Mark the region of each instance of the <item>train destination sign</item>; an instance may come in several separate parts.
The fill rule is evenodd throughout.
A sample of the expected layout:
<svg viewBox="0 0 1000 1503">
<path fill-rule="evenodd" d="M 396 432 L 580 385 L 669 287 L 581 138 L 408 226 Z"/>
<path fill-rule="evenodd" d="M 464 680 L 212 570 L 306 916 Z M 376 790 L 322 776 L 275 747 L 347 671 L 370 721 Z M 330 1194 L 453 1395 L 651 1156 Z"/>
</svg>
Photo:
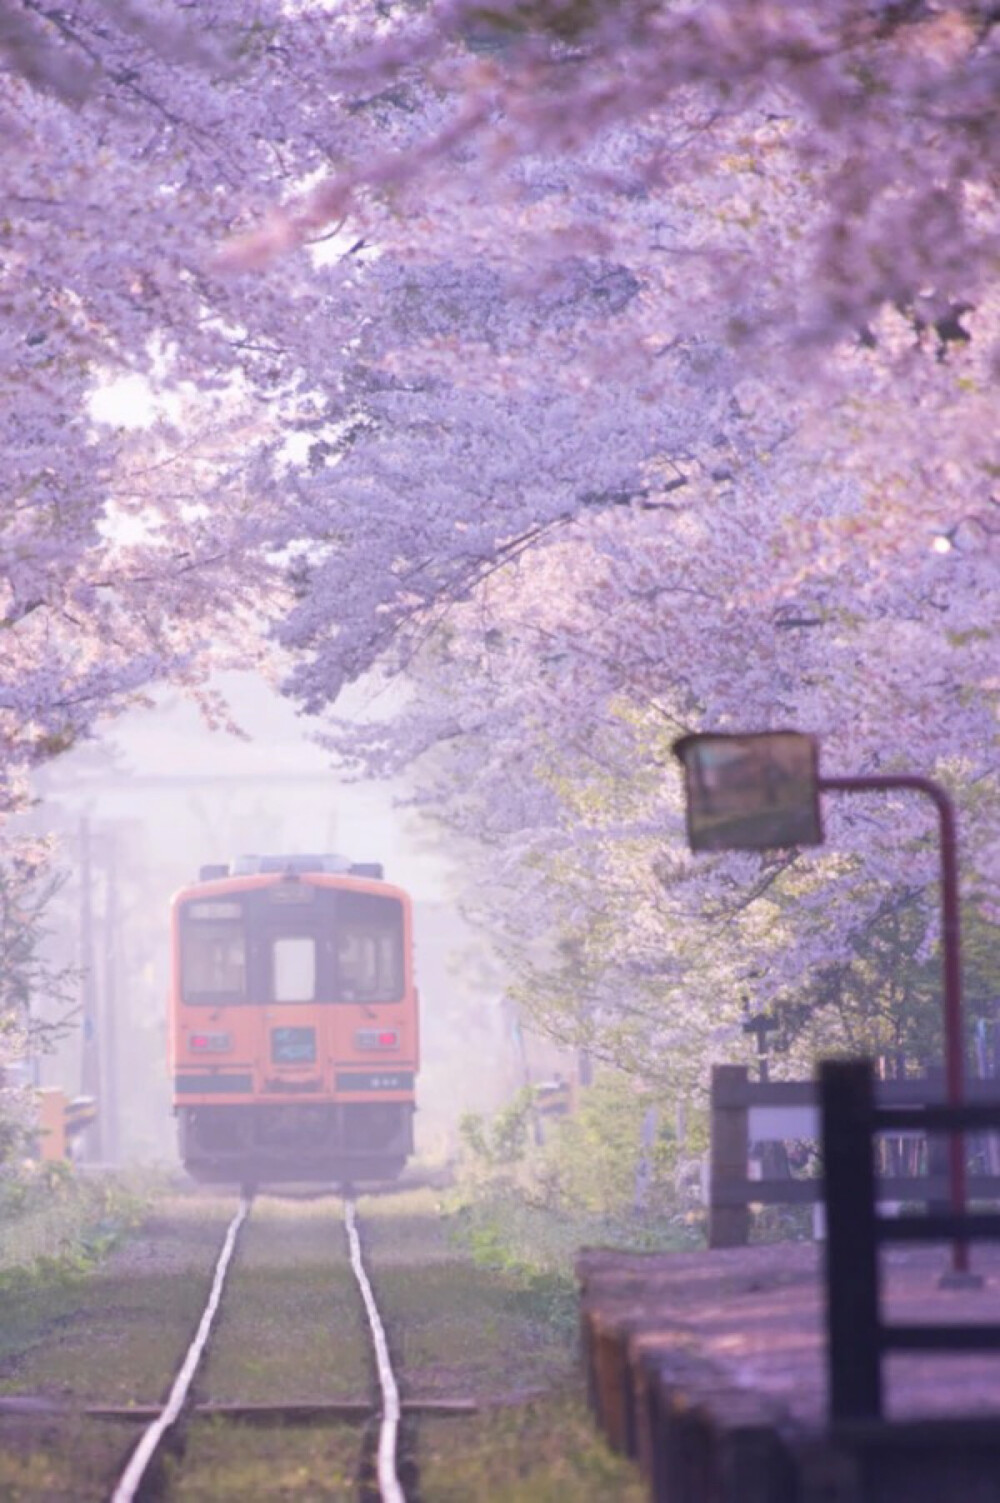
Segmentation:
<svg viewBox="0 0 1000 1503">
<path fill-rule="evenodd" d="M 799 732 L 783 731 L 734 735 L 715 733 L 684 736 L 672 748 L 684 767 L 687 802 L 688 843 L 694 851 L 779 848 L 823 843 L 819 804 L 818 755 L 815 738 Z"/>
</svg>

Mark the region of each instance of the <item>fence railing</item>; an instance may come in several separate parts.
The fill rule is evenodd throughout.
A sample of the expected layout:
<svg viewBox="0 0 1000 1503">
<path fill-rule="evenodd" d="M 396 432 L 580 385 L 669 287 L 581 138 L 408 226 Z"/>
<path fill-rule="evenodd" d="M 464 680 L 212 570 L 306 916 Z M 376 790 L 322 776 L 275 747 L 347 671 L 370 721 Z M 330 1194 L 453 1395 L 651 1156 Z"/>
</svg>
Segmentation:
<svg viewBox="0 0 1000 1503">
<path fill-rule="evenodd" d="M 745 1245 L 749 1234 L 750 1205 L 815 1205 L 823 1202 L 823 1182 L 821 1177 L 750 1177 L 749 1158 L 751 1143 L 800 1139 L 820 1142 L 820 1089 L 817 1081 L 752 1081 L 746 1066 L 717 1065 L 712 1068 L 708 1224 L 708 1243 L 712 1248 Z M 900 1137 L 926 1136 L 928 1174 L 888 1174 L 877 1177 L 874 1192 L 877 1201 L 897 1203 L 923 1199 L 945 1206 L 949 1191 L 945 1137 L 923 1114 L 916 1128 L 901 1115 L 908 1109 L 944 1103 L 945 1089 L 942 1076 L 873 1082 L 876 1105 L 893 1114 L 881 1131 Z M 1000 1130 L 1000 1079 L 967 1081 L 965 1093 L 969 1106 L 994 1107 L 998 1116 L 988 1124 Z M 966 1188 L 970 1199 L 1000 1201 L 1000 1175 L 971 1174 Z"/>
<path fill-rule="evenodd" d="M 882 1418 L 882 1356 L 889 1351 L 1000 1351 L 1000 1323 L 886 1323 L 881 1317 L 878 1250 L 886 1242 L 1000 1240 L 1000 1212 L 929 1210 L 925 1214 L 879 1215 L 877 1203 L 884 1184 L 875 1177 L 873 1145 L 875 1135 L 903 1131 L 942 1134 L 1000 1129 L 1000 1103 L 994 1086 L 992 1101 L 970 1101 L 958 1107 L 926 1102 L 907 1106 L 888 1105 L 875 1083 L 869 1061 L 830 1061 L 821 1065 L 820 1094 L 827 1231 L 827 1313 L 831 1419 L 835 1422 L 876 1421 Z M 928 1178 L 908 1180 L 907 1199 L 931 1202 L 940 1194 Z M 988 1198 L 974 1179 L 968 1185 L 969 1197 Z"/>
</svg>

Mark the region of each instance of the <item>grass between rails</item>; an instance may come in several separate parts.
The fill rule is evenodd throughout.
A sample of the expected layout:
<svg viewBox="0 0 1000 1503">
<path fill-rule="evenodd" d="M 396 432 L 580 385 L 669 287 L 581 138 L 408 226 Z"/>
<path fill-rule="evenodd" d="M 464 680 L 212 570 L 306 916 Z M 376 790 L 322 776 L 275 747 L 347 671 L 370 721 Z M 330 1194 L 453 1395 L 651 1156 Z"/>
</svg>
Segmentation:
<svg viewBox="0 0 1000 1503">
<path fill-rule="evenodd" d="M 357 1424 L 294 1425 L 261 1427 L 212 1419 L 193 1423 L 182 1461 L 170 1460 L 165 1467 L 163 1503 L 271 1503 L 277 1499 L 321 1499 L 355 1503 L 358 1495 L 357 1471 L 363 1428 Z"/>
<path fill-rule="evenodd" d="M 81 1417 L 53 1421 L 40 1418 L 30 1420 L 0 1417 L 0 1495 L 6 1503 L 107 1503 L 109 1479 L 114 1476 L 140 1434 L 136 1426 L 125 1422 L 97 1422 Z"/>
<path fill-rule="evenodd" d="M 342 1202 L 331 1198 L 309 1203 L 262 1196 L 256 1203 L 233 1270 L 233 1282 L 197 1391 L 206 1398 L 247 1402 L 350 1399 L 368 1401 L 373 1392 L 368 1333 L 348 1257 Z M 164 1498 L 199 1503 L 287 1498 L 356 1500 L 365 1424 L 333 1421 L 259 1425 L 202 1418 L 191 1426 L 183 1457 L 166 1464 Z"/>
<path fill-rule="evenodd" d="M 214 1400 L 261 1402 L 273 1400 L 366 1399 L 371 1391 L 367 1333 L 347 1255 L 341 1202 L 329 1199 L 313 1203 L 259 1198 L 244 1233 L 205 1369 L 198 1382 L 199 1393 Z"/>
<path fill-rule="evenodd" d="M 366 1260 L 388 1330 L 404 1399 L 474 1397 L 483 1406 L 478 1413 L 447 1418 L 409 1417 L 403 1423 L 407 1494 L 427 1503 L 466 1500 L 541 1503 L 570 1496 L 582 1503 L 640 1503 L 646 1492 L 630 1464 L 608 1453 L 586 1413 L 575 1355 L 576 1289 L 564 1270 L 480 1267 L 432 1191 L 363 1200 L 358 1209 Z M 218 1358 L 221 1379 L 224 1340 L 229 1343 L 227 1373 L 257 1344 L 280 1341 L 281 1324 L 293 1321 L 302 1361 L 283 1381 L 302 1394 L 302 1374 L 322 1377 L 330 1352 L 352 1369 L 360 1354 L 365 1375 L 360 1392 L 370 1392 L 371 1376 L 365 1338 L 357 1344 L 358 1301 L 348 1319 L 333 1292 L 345 1253 L 336 1205 L 325 1230 L 320 1219 L 294 1225 L 295 1264 L 288 1264 L 280 1227 L 258 1226 L 258 1236 L 246 1241 L 239 1278 L 256 1300 L 274 1301 L 272 1310 L 244 1324 L 234 1303 L 231 1327 L 213 1353 L 203 1390 L 221 1397 L 212 1373 Z M 355 1499 L 363 1426 L 336 1423 L 262 1428 L 203 1420 L 193 1426 L 182 1464 L 168 1469 L 167 1497 L 172 1500 L 304 1498 Z M 324 1300 L 322 1276 L 312 1287 L 312 1253 L 321 1254 L 331 1295 Z M 262 1358 L 273 1377 L 284 1358 L 274 1350 Z M 315 1337 L 303 1328 L 302 1317 L 317 1327 Z M 300 1294 L 291 1297 L 286 1286 L 295 1283 Z M 336 1391 L 345 1392 L 339 1366 Z"/>
<path fill-rule="evenodd" d="M 69 1414 L 22 1413 L 0 1417 L 0 1498 L 82 1503 L 107 1497 L 110 1485 L 142 1433 L 142 1426 L 88 1418 L 71 1407 L 89 1402 L 155 1402 L 162 1399 L 198 1322 L 225 1227 L 235 1210 L 235 1196 L 166 1195 L 129 1241 L 110 1251 L 110 1233 L 91 1254 L 76 1253 L 10 1272 L 0 1293 L 0 1388 L 8 1393 L 45 1395 L 71 1405 Z M 244 1233 L 233 1268 L 233 1302 L 224 1302 L 218 1344 L 195 1384 L 200 1397 L 220 1399 L 368 1398 L 370 1385 L 365 1334 L 361 1327 L 337 1203 L 293 1203 L 261 1198 Z M 166 1496 L 192 1498 L 353 1497 L 362 1431 L 354 1425 L 258 1429 L 219 1421 L 198 1421 L 191 1427 L 183 1463 L 168 1459 L 162 1476 Z"/>
</svg>

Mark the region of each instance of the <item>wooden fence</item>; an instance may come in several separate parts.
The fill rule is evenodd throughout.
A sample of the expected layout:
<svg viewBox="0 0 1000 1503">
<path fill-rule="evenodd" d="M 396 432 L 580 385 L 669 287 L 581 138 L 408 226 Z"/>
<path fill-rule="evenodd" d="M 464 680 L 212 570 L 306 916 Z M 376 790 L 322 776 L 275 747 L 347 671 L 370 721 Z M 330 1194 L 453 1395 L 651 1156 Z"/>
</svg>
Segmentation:
<svg viewBox="0 0 1000 1503">
<path fill-rule="evenodd" d="M 709 1247 L 739 1246 L 748 1243 L 750 1205 L 813 1205 L 823 1202 L 823 1185 L 820 1177 L 749 1177 L 750 1144 L 796 1140 L 820 1141 L 819 1087 L 815 1081 L 752 1081 L 746 1066 L 717 1065 L 712 1068 L 708 1232 Z M 878 1202 L 902 1202 L 918 1199 L 946 1205 L 948 1198 L 945 1140 L 938 1134 L 916 1134 L 908 1127 L 895 1136 L 926 1141 L 927 1174 L 898 1173 L 878 1176 L 875 1195 Z M 905 1108 L 944 1101 L 945 1089 L 939 1073 L 925 1077 L 875 1082 L 875 1098 L 879 1108 Z M 968 1199 L 1000 1201 L 1000 1174 L 972 1174 L 968 1181 Z M 968 1081 L 964 1097 L 969 1104 L 1000 1104 L 1000 1079 Z"/>
</svg>

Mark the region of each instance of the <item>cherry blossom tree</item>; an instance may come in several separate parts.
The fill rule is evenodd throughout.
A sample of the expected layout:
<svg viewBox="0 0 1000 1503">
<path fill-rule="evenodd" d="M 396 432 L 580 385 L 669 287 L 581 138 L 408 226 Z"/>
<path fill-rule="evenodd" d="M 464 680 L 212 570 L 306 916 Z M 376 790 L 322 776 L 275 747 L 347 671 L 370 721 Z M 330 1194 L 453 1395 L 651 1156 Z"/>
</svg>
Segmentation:
<svg viewBox="0 0 1000 1503">
<path fill-rule="evenodd" d="M 274 442 L 281 418 L 312 384 L 300 359 L 305 342 L 320 362 L 324 280 L 303 256 L 276 270 L 265 285 L 211 276 L 212 259 L 227 236 L 326 160 L 308 74 L 315 53 L 280 7 L 200 7 L 196 34 L 186 8 L 81 2 L 51 9 L 16 2 L 5 6 L 0 42 L 9 66 L 0 78 L 6 196 L 1 290 L 4 306 L 2 575 L 0 705 L 5 808 L 18 798 L 17 769 L 58 752 L 113 708 L 168 673 L 190 679 L 205 673 L 209 654 L 248 637 L 247 601 L 258 615 L 272 579 L 262 546 L 267 498 L 249 518 L 254 458 Z M 150 422 L 128 432 L 94 406 L 109 384 L 144 393 Z M 293 58 L 275 41 L 282 26 Z"/>
<path fill-rule="evenodd" d="M 936 934 L 937 852 L 933 815 L 914 797 L 824 800 L 828 845 L 820 852 L 692 858 L 686 855 L 678 771 L 669 747 L 678 732 L 701 725 L 745 727 L 796 724 L 820 733 L 826 771 L 933 770 L 952 784 L 963 810 L 963 861 L 970 903 L 996 880 L 995 707 L 990 629 L 981 624 L 991 591 L 981 557 L 923 551 L 908 594 L 859 572 L 777 603 L 769 593 L 740 600 L 739 581 L 776 551 L 759 506 L 742 513 L 734 497 L 727 528 L 649 514 L 595 521 L 582 536 L 511 566 L 471 603 L 451 610 L 447 632 L 423 651 L 407 716 L 372 728 L 370 753 L 383 768 L 422 750 L 422 800 L 464 847 L 480 849 L 469 900 L 506 949 L 523 1003 L 555 1035 L 651 1075 L 690 1085 L 708 1057 L 743 1052 L 742 1008 L 814 1001 L 815 1024 L 799 1034 L 798 1062 L 817 1045 L 886 1042 L 873 1020 L 866 1036 L 857 1007 L 839 1012 L 828 989 L 833 973 L 850 974 L 863 938 L 904 894 L 920 924 L 917 952 L 930 967 Z"/>
<path fill-rule="evenodd" d="M 7 201 L 0 286 L 5 310 L 0 727 L 7 808 L 18 800 L 21 774 L 165 675 L 198 686 L 217 662 L 262 661 L 265 623 L 293 695 L 315 715 L 365 671 L 409 672 L 414 700 L 401 718 L 352 741 L 379 766 L 426 757 L 426 795 L 463 839 L 485 840 L 494 920 L 520 941 L 526 984 L 538 995 L 544 976 L 565 1001 L 551 1026 L 599 1034 L 609 1052 L 643 1067 L 684 1038 L 699 1061 L 718 1027 L 734 1029 L 747 976 L 759 1001 L 776 1000 L 848 956 L 905 863 L 918 889 L 934 880 L 919 813 L 831 809 L 829 853 L 791 863 L 729 857 L 695 869 L 680 852 L 680 813 L 668 742 L 681 727 L 796 723 L 821 733 L 830 766 L 853 771 L 905 758 L 977 791 L 969 870 L 993 880 L 997 458 L 991 413 L 998 339 L 996 27 L 986 6 L 751 3 L 445 5 L 388 11 L 212 0 L 193 31 L 187 7 L 74 0 L 52 10 L 10 0 L 0 30 Z M 148 423 L 123 431 L 99 416 L 102 387 L 138 379 L 152 408 Z"/>
<path fill-rule="evenodd" d="M 350 206 L 367 206 L 380 191 L 421 209 L 425 223 L 452 208 L 449 226 L 488 246 L 494 229 L 491 206 L 519 186 L 523 203 L 537 197 L 537 159 L 586 161 L 593 147 L 625 132 L 630 149 L 588 160 L 593 184 L 652 194 L 698 183 L 700 198 L 722 206 L 742 174 L 745 188 L 724 220 L 748 233 L 706 238 L 729 268 L 775 281 L 773 254 L 786 223 L 811 201 L 823 207 L 800 224 L 808 245 L 781 274 L 786 316 L 812 334 L 853 332 L 886 305 L 901 306 L 944 338 L 961 338 L 962 309 L 992 284 L 996 242 L 998 47 L 994 9 L 982 0 L 833 1 L 819 12 L 782 0 L 764 5 L 718 0 L 669 7 L 636 0 L 614 5 L 514 0 L 451 0 L 430 8 L 397 8 L 374 43 L 346 20 L 343 33 L 356 44 L 333 75 L 348 94 L 379 85 L 399 101 L 430 85 L 439 104 L 419 126 L 401 130 L 380 154 L 346 150 L 337 169 L 243 247 L 245 255 L 265 255 Z M 755 217 L 774 155 L 789 155 L 795 168 L 764 220 Z M 566 227 L 557 208 L 553 227 Z"/>
<path fill-rule="evenodd" d="M 200 641 L 225 635 L 217 601 L 237 598 L 240 562 L 284 559 L 301 601 L 280 635 L 294 649 L 318 640 L 308 617 L 328 607 L 303 576 L 340 588 L 329 554 L 339 546 L 346 578 L 372 584 L 316 670 L 326 686 L 298 677 L 311 707 L 378 656 L 401 623 L 460 589 L 507 550 L 549 534 L 600 495 L 622 502 L 648 488 L 651 463 L 669 468 L 707 402 L 742 401 L 736 382 L 701 377 L 732 339 L 754 331 L 762 348 L 739 356 L 752 375 L 772 355 L 777 324 L 839 331 L 842 315 L 804 319 L 805 293 L 837 303 L 816 266 L 835 183 L 856 192 L 855 154 L 899 116 L 912 131 L 892 134 L 899 162 L 927 173 L 927 114 L 940 140 L 935 180 L 955 184 L 970 124 L 934 115 L 965 81 L 972 93 L 992 67 L 992 29 L 970 8 L 927 17 L 906 6 L 875 17 L 847 3 L 814 20 L 777 5 L 749 32 L 736 5 L 657 10 L 405 11 L 365 29 L 357 12 L 211 6 L 192 35 L 184 10 L 79 2 L 52 13 L 12 5 L 5 37 L 10 148 L 9 280 L 11 515 L 5 550 L 10 596 L 4 619 L 19 632 L 17 680 L 4 695 L 10 721 L 32 728 L 34 756 L 66 744 L 96 709 L 165 671 L 193 673 Z M 186 382 L 242 412 L 241 461 L 191 499 L 170 489 L 178 468 L 157 451 L 166 481 L 134 490 L 120 437 L 94 425 L 88 404 L 99 381 L 127 370 L 163 390 Z M 945 242 L 900 171 L 864 204 L 905 202 L 927 241 L 897 286 L 859 292 L 850 327 L 906 361 L 917 338 L 960 341 L 983 311 L 940 304 Z M 514 503 L 513 469 L 471 489 L 460 473 L 472 450 L 461 392 L 474 404 L 490 401 L 496 445 L 524 441 L 526 412 L 544 409 L 581 471 L 595 463 L 578 431 L 587 423 L 605 469 L 597 486 L 540 483 Z M 396 413 L 413 382 L 423 382 L 424 436 L 427 483 L 407 509 L 430 526 L 355 525 L 372 500 L 347 501 L 352 455 L 401 453 Z M 252 261 L 254 228 L 271 211 L 263 242 L 299 243 L 350 201 L 358 236 L 376 236 L 374 265 L 347 254 L 322 268 L 308 249 L 273 261 L 266 276 L 223 273 L 217 252 L 228 243 L 230 266 Z M 969 449 L 970 422 L 933 464 L 975 474 L 974 510 L 986 506 L 983 441 Z M 990 224 L 988 153 L 969 174 L 968 234 Z M 141 548 L 129 555 L 117 537 L 106 569 L 109 522 L 140 506 Z M 277 434 L 314 434 L 307 472 L 292 477 Z M 967 269 L 966 301 L 979 292 L 968 237 L 949 253 Z M 917 384 L 947 413 L 947 396 L 925 358 Z M 594 416 L 594 411 L 637 408 L 631 434 Z M 338 474 L 316 477 L 322 445 L 339 457 Z M 856 400 L 852 372 L 838 369 L 842 401 Z M 60 629 L 73 645 L 58 663 L 48 658 Z M 947 531 L 961 520 L 951 504 L 935 520 Z M 881 328 L 879 309 L 898 308 L 896 330 Z M 862 287 L 853 261 L 835 283 Z M 534 478 L 544 474 L 526 445 L 521 461 Z M 759 382 L 776 412 L 786 394 Z M 207 626 L 198 638 L 197 584 Z M 887 448 L 888 422 L 868 448 Z M 675 386 L 687 362 L 688 398 Z M 248 490 L 258 515 L 247 529 Z M 632 89 L 611 88 L 628 71 Z"/>
</svg>

